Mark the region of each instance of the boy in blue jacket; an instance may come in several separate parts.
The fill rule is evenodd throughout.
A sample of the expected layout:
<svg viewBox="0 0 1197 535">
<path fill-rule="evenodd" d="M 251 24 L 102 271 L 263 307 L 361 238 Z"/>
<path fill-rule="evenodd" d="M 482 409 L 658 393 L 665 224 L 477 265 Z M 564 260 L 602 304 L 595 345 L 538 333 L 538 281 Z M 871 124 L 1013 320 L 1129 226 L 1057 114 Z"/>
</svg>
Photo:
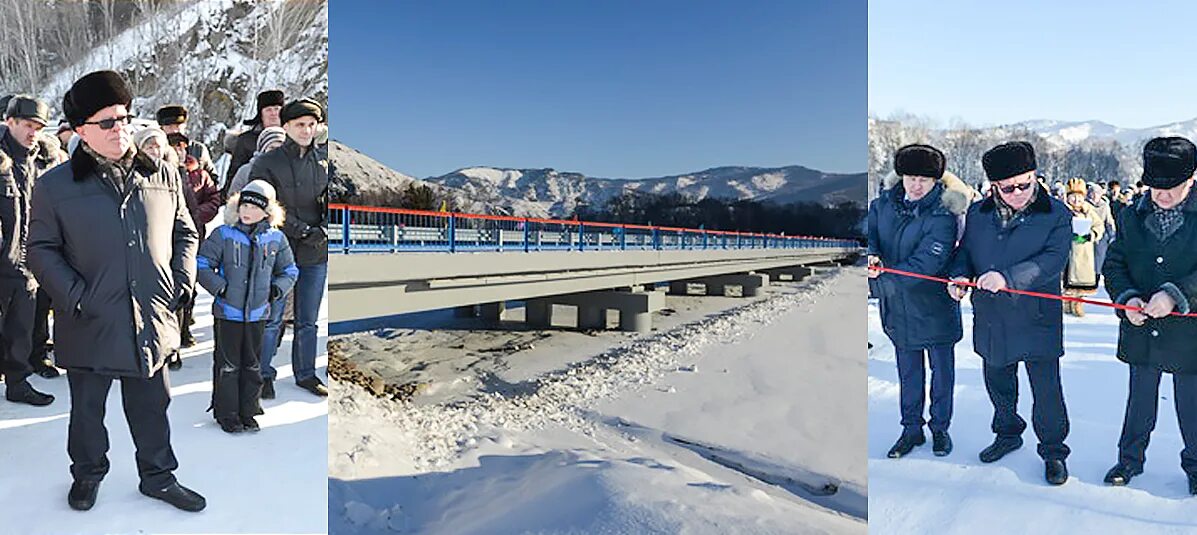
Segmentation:
<svg viewBox="0 0 1197 535">
<path fill-rule="evenodd" d="M 269 307 L 292 289 L 298 274 L 288 241 L 278 228 L 284 221 L 283 210 L 276 200 L 274 187 L 263 180 L 254 180 L 228 199 L 225 209 L 225 224 L 215 229 L 200 247 L 197 257 L 197 277 L 200 284 L 215 297 L 213 307 L 215 339 L 212 410 L 221 429 L 229 433 L 260 430 L 255 416 L 261 414 L 260 401 L 261 388 L 260 353 Z"/>
</svg>

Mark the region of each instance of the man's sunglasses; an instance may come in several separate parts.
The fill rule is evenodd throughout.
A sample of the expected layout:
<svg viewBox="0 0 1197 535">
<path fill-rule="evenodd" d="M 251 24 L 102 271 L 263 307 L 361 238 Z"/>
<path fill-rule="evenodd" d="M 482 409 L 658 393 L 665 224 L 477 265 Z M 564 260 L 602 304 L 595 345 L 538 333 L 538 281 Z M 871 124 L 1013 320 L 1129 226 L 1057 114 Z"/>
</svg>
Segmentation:
<svg viewBox="0 0 1197 535">
<path fill-rule="evenodd" d="M 84 122 L 83 124 L 97 125 L 104 130 L 110 130 L 117 126 L 118 122 L 123 125 L 131 124 L 131 120 L 134 116 L 128 115 L 91 122 Z"/>
<path fill-rule="evenodd" d="M 1011 194 L 1017 191 L 1025 191 L 1030 189 L 1035 186 L 1035 182 L 1029 182 L 1021 184 L 1014 184 L 1002 186 L 996 186 L 1002 193 L 1007 194 Z"/>
</svg>

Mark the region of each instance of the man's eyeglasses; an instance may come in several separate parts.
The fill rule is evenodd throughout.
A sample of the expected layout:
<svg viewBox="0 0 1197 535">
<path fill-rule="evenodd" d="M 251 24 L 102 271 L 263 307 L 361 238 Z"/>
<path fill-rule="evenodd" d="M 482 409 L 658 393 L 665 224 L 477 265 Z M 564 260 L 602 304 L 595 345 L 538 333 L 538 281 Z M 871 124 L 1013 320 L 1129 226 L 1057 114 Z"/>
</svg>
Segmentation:
<svg viewBox="0 0 1197 535">
<path fill-rule="evenodd" d="M 97 125 L 104 130 L 110 130 L 117 126 L 119 123 L 123 125 L 131 124 L 132 116 L 127 115 L 91 122 L 84 122 L 83 124 Z"/>
<path fill-rule="evenodd" d="M 996 186 L 1000 191 L 1005 194 L 1011 194 L 1017 191 L 1025 191 L 1035 186 L 1035 182 L 1028 182 L 1021 184 L 1014 184 L 1002 186 Z"/>
</svg>

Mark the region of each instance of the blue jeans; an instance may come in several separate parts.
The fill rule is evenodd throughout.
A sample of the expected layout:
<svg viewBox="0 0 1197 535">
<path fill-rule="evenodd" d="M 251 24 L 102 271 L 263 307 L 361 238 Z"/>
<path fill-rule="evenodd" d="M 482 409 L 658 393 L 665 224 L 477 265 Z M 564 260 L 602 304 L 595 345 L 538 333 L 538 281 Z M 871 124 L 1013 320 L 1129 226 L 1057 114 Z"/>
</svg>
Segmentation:
<svg viewBox="0 0 1197 535">
<path fill-rule="evenodd" d="M 925 398 L 925 362 L 929 359 L 932 372 L 930 394 L 930 422 L 928 427 L 934 432 L 948 431 L 953 409 L 954 370 L 954 345 L 934 346 L 928 349 L 896 349 L 896 354 L 900 388 L 901 423 L 904 429 L 904 433 L 921 434 L 925 421 L 923 417 Z"/>
<path fill-rule="evenodd" d="M 298 279 L 294 288 L 294 313 L 295 317 L 294 338 L 292 345 L 292 363 L 295 382 L 315 377 L 315 362 L 317 354 L 318 333 L 317 322 L 327 279 L 327 263 L 308 266 L 299 266 Z M 271 364 L 276 351 L 276 344 L 281 327 L 284 308 L 284 298 L 272 303 L 270 317 L 264 331 L 261 368 L 263 380 L 273 381 L 277 375 L 277 370 Z"/>
</svg>

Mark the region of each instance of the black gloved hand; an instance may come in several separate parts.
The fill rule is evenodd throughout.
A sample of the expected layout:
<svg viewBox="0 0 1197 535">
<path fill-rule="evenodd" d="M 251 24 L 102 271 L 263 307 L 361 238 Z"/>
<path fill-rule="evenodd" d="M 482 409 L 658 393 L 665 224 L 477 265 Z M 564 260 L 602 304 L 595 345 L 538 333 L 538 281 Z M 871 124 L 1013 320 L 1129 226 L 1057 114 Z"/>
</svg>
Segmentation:
<svg viewBox="0 0 1197 535">
<path fill-rule="evenodd" d="M 181 287 L 176 291 L 175 303 L 171 310 L 176 311 L 183 309 L 189 304 L 192 298 L 191 291 L 188 287 Z"/>
<path fill-rule="evenodd" d="M 318 247 L 327 243 L 327 236 L 323 228 L 319 226 L 313 226 L 308 228 L 303 237 L 301 242 L 313 247 Z"/>
</svg>

